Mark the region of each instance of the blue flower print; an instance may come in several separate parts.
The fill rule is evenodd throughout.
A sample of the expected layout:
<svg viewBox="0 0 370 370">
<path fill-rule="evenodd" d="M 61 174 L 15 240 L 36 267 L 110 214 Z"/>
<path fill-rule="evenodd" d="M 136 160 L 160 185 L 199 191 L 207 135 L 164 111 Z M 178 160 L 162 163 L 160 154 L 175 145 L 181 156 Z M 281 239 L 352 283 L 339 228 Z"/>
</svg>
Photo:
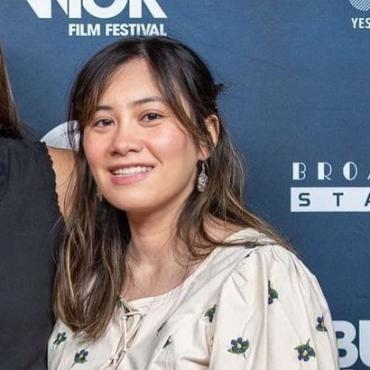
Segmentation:
<svg viewBox="0 0 370 370">
<path fill-rule="evenodd" d="M 316 354 L 314 350 L 309 344 L 310 339 L 308 339 L 307 343 L 296 347 L 295 348 L 295 349 L 298 353 L 298 358 L 301 362 L 302 360 L 306 362 L 310 360 L 311 357 L 316 357 Z"/>
<path fill-rule="evenodd" d="M 231 348 L 228 349 L 228 352 L 235 354 L 243 354 L 244 358 L 245 356 L 246 358 L 245 353 L 249 347 L 249 341 L 247 340 L 243 340 L 242 336 L 241 338 L 240 336 L 239 338 L 231 340 Z"/>
<path fill-rule="evenodd" d="M 87 362 L 88 351 L 84 349 L 81 350 L 75 354 L 73 366 L 77 364 L 82 364 L 86 362 Z"/>
<path fill-rule="evenodd" d="M 274 301 L 275 298 L 276 300 L 279 296 L 277 291 L 271 287 L 271 283 L 269 279 L 268 282 L 268 304 L 272 304 Z"/>
<path fill-rule="evenodd" d="M 66 341 L 67 337 L 66 332 L 59 332 L 56 337 L 53 343 L 55 346 L 59 346 L 62 342 Z"/>
<path fill-rule="evenodd" d="M 327 332 L 327 329 L 324 322 L 324 316 L 320 316 L 322 317 L 317 317 L 317 322 L 316 329 L 319 331 L 323 332 Z"/>
<path fill-rule="evenodd" d="M 216 305 L 214 305 L 205 312 L 204 316 L 208 318 L 209 322 L 212 323 L 216 309 Z"/>
</svg>

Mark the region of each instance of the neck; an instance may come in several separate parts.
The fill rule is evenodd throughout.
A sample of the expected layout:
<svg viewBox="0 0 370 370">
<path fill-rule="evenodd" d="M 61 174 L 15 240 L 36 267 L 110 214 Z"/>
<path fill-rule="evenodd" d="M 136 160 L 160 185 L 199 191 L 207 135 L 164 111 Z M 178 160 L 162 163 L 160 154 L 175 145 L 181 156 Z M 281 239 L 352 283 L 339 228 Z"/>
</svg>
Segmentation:
<svg viewBox="0 0 370 370">
<path fill-rule="evenodd" d="M 152 213 L 140 214 L 127 214 L 131 235 L 131 241 L 129 247 L 129 257 L 134 261 L 136 265 L 149 265 L 155 267 L 160 267 L 165 265 L 170 259 L 174 259 L 174 248 L 178 243 L 176 236 L 176 225 L 181 209 L 180 207 L 174 207 L 170 209 L 161 206 L 161 210 Z"/>
<path fill-rule="evenodd" d="M 161 212 L 149 214 L 134 215 L 129 213 L 127 215 L 131 233 L 131 241 L 128 247 L 128 252 L 126 261 L 129 277 L 123 288 L 123 294 L 127 300 L 131 300 L 148 296 L 159 295 L 167 292 L 181 283 L 185 278 L 187 271 L 187 259 L 182 257 L 186 257 L 187 248 L 180 246 L 176 236 L 176 224 L 180 210 L 180 208 L 169 210 L 161 208 Z M 178 254 L 179 251 L 184 251 L 183 256 Z"/>
<path fill-rule="evenodd" d="M 131 241 L 128 248 L 127 263 L 129 277 L 123 288 L 123 295 L 129 300 L 150 296 L 162 294 L 172 289 L 180 284 L 190 274 L 194 271 L 200 261 L 193 263 L 190 262 L 190 256 L 186 245 L 181 245 L 182 241 L 178 240 L 176 234 L 176 224 L 182 207 L 160 207 L 160 212 L 133 215 L 129 211 L 127 215 L 131 233 Z M 230 225 L 221 224 L 210 219 L 209 224 L 209 230 L 213 237 L 217 239 L 222 240 L 231 233 Z"/>
</svg>

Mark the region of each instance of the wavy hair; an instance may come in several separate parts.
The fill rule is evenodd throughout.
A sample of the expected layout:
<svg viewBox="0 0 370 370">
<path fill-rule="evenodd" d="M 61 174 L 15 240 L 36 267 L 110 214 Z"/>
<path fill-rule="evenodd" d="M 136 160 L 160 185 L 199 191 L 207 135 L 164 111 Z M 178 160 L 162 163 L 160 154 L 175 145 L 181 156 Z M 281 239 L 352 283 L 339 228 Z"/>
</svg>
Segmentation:
<svg viewBox="0 0 370 370">
<path fill-rule="evenodd" d="M 213 238 L 207 230 L 206 225 L 209 217 L 241 228 L 252 227 L 279 241 L 279 236 L 265 223 L 245 207 L 242 200 L 244 174 L 240 158 L 230 140 L 217 106 L 217 98 L 222 90 L 222 84 L 216 83 L 207 66 L 194 51 L 178 41 L 167 37 L 141 37 L 121 40 L 108 46 L 96 54 L 83 68 L 76 79 L 71 92 L 69 105 L 70 139 L 76 151 L 75 182 L 73 186 L 71 212 L 67 219 L 58 265 L 55 286 L 54 308 L 56 315 L 73 330 L 82 334 L 88 340 L 94 340 L 101 336 L 110 321 L 127 274 L 125 267 L 125 254 L 130 238 L 130 231 L 125 212 L 104 201 L 100 204 L 97 198 L 97 189 L 86 159 L 83 146 L 84 130 L 95 112 L 98 102 L 118 68 L 135 59 L 145 59 L 166 102 L 197 145 L 206 146 L 211 154 L 206 161 L 206 165 L 209 181 L 205 191 L 201 193 L 195 189 L 190 195 L 177 221 L 177 238 L 184 242 L 194 260 L 204 258 L 217 246 L 226 244 Z M 206 117 L 217 116 L 219 120 L 219 132 L 217 145 L 214 144 L 205 123 Z M 185 112 L 182 98 L 190 108 L 190 116 Z M 80 136 L 79 142 L 75 141 L 76 129 Z"/>
</svg>

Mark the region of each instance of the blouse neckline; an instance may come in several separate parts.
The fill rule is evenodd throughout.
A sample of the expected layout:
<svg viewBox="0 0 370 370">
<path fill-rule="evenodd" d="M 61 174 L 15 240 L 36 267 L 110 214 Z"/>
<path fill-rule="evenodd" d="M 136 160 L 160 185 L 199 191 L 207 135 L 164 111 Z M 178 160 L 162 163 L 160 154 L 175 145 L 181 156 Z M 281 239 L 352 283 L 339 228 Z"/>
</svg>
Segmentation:
<svg viewBox="0 0 370 370">
<path fill-rule="evenodd" d="M 139 311 L 144 313 L 158 305 L 170 299 L 174 296 L 178 296 L 181 290 L 186 289 L 199 275 L 206 267 L 212 259 L 213 259 L 222 251 L 227 248 L 220 246 L 214 249 L 196 268 L 184 281 L 174 288 L 165 293 L 159 295 L 140 298 L 130 301 L 126 301 L 121 295 L 119 298 L 123 305 L 130 311 Z M 243 241 L 250 230 L 255 237 L 256 232 L 253 228 L 244 228 L 233 233 L 223 240 L 226 242 L 231 242 L 236 240 L 239 238 Z"/>
</svg>

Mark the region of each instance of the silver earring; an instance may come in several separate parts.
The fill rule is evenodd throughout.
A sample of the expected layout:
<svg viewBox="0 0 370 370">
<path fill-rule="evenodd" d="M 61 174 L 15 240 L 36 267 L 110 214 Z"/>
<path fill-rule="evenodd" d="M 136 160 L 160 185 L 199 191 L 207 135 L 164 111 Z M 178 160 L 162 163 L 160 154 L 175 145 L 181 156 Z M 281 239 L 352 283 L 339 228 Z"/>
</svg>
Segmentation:
<svg viewBox="0 0 370 370">
<path fill-rule="evenodd" d="M 206 187 L 208 183 L 208 177 L 205 172 L 205 165 L 204 161 L 202 161 L 201 170 L 197 180 L 197 190 L 200 192 L 204 192 Z"/>
<path fill-rule="evenodd" d="M 102 202 L 103 200 L 103 196 L 102 192 L 98 189 L 97 188 L 96 196 L 99 202 Z"/>
</svg>

